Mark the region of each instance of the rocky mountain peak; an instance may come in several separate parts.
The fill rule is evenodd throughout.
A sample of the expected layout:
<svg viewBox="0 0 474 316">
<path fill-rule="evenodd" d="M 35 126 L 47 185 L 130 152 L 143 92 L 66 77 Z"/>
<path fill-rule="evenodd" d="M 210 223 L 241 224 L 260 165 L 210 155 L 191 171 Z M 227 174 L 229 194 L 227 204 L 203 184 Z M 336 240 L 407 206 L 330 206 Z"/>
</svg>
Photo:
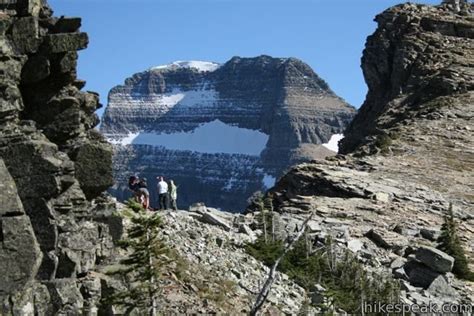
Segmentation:
<svg viewBox="0 0 474 316">
<path fill-rule="evenodd" d="M 113 189 L 113 193 L 120 198 L 127 198 L 126 179 L 130 174 L 137 173 L 154 180 L 158 174 L 164 174 L 182 184 L 182 204 L 187 205 L 197 201 L 203 201 L 209 205 L 237 211 L 245 208 L 246 200 L 253 192 L 267 188 L 273 184 L 274 179 L 293 163 L 326 156 L 332 153 L 321 144 L 328 143 L 332 135 L 342 133 L 355 112 L 353 108 L 331 91 L 326 83 L 305 63 L 295 58 L 277 58 L 264 55 L 252 58 L 234 57 L 223 65 L 207 62 L 177 62 L 164 66 L 155 67 L 126 79 L 125 84 L 113 88 L 109 94 L 109 101 L 100 130 L 116 145 L 115 171 L 117 184 Z"/>
<path fill-rule="evenodd" d="M 330 235 L 339 240 L 338 244 L 355 253 L 368 270 L 385 273 L 400 281 L 403 290 L 401 299 L 408 304 L 427 302 L 465 304 L 471 306 L 474 299 L 472 283 L 457 278 L 431 263 L 435 261 L 423 256 L 428 253 L 450 264 L 454 259 L 436 249 L 441 228 L 450 209 L 454 210 L 460 238 L 459 243 L 466 253 L 470 268 L 474 269 L 473 235 L 474 219 L 472 190 L 474 162 L 472 156 L 474 145 L 473 125 L 474 101 L 473 58 L 474 24 L 471 15 L 453 9 L 451 0 L 448 5 L 430 6 L 410 3 L 398 5 L 388 9 L 376 17 L 378 28 L 367 40 L 362 59 L 362 68 L 369 89 L 366 100 L 345 132 L 339 148 L 342 155 L 335 158 L 298 165 L 285 174 L 267 196 L 273 198 L 273 205 L 282 218 L 300 218 L 299 223 L 312 212 L 316 217 L 314 225 L 315 243 Z"/>
<path fill-rule="evenodd" d="M 446 6 L 431 6 L 412 4 L 403 4 L 391 8 L 378 15 L 375 20 L 379 26 L 376 32 L 368 38 L 362 59 L 362 67 L 369 90 L 367 97 L 358 114 L 346 132 L 347 137 L 341 142 L 341 153 L 349 153 L 358 149 L 366 153 L 370 152 L 369 146 L 382 137 L 391 133 L 399 134 L 403 126 L 415 124 L 420 116 L 430 115 L 436 117 L 435 112 L 445 112 L 450 103 L 449 99 L 456 95 L 457 100 L 468 96 L 473 84 L 471 66 L 472 61 L 471 46 L 474 36 L 472 32 L 473 21 L 469 16 L 455 13 Z"/>
</svg>

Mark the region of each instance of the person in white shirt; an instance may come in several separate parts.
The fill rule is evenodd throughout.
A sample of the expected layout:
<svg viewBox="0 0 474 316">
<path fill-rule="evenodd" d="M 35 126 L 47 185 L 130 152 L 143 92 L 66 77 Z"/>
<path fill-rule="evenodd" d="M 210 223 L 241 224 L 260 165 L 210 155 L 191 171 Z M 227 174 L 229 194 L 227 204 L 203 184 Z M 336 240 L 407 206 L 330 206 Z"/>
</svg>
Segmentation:
<svg viewBox="0 0 474 316">
<path fill-rule="evenodd" d="M 159 204 L 160 210 L 165 210 L 169 208 L 168 205 L 168 184 L 165 182 L 163 177 L 156 177 L 159 181 L 157 185 L 158 194 L 159 198 Z"/>
</svg>

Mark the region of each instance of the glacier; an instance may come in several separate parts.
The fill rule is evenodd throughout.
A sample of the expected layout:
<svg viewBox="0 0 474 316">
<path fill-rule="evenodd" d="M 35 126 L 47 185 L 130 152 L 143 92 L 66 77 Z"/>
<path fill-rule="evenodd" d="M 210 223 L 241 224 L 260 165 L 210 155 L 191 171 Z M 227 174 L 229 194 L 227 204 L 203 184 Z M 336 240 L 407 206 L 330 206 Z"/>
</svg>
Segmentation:
<svg viewBox="0 0 474 316">
<path fill-rule="evenodd" d="M 341 134 L 333 134 L 330 139 L 327 143 L 323 143 L 322 145 L 330 150 L 336 152 L 337 154 L 338 150 L 338 145 L 339 141 L 343 139 L 345 135 Z"/>
<path fill-rule="evenodd" d="M 248 129 L 226 124 L 217 119 L 207 123 L 201 124 L 194 130 L 190 132 L 165 133 L 147 132 L 130 133 L 126 136 L 122 138 L 109 138 L 109 141 L 114 144 L 123 146 L 132 145 L 148 145 L 166 148 L 172 150 L 181 150 L 204 153 L 214 153 L 239 154 L 255 156 L 259 156 L 266 146 L 269 136 L 259 131 Z"/>
</svg>

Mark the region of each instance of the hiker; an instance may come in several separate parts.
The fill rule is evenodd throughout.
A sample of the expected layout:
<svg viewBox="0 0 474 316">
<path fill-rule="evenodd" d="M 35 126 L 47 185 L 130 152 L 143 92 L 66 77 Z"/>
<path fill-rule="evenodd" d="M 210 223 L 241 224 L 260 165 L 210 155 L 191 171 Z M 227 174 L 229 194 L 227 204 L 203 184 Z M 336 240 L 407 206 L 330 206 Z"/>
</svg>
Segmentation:
<svg viewBox="0 0 474 316">
<path fill-rule="evenodd" d="M 178 188 L 175 184 L 173 180 L 170 180 L 169 191 L 169 195 L 171 202 L 171 206 L 173 210 L 177 211 L 177 188 Z"/>
<path fill-rule="evenodd" d="M 158 194 L 159 198 L 159 206 L 160 210 L 164 210 L 168 209 L 168 184 L 163 180 L 165 179 L 161 176 L 156 178 L 159 180 L 159 181 L 157 185 Z"/>
<path fill-rule="evenodd" d="M 140 202 L 146 211 L 147 210 L 148 210 L 150 205 L 149 200 L 150 195 L 148 190 L 147 187 L 147 181 L 145 177 L 138 182 L 138 194 L 140 198 Z"/>
<path fill-rule="evenodd" d="M 138 188 L 139 190 L 139 178 L 136 176 L 134 175 L 129 177 L 128 186 L 129 190 L 133 192 L 133 197 L 136 202 L 140 202 L 139 197 Z"/>
</svg>

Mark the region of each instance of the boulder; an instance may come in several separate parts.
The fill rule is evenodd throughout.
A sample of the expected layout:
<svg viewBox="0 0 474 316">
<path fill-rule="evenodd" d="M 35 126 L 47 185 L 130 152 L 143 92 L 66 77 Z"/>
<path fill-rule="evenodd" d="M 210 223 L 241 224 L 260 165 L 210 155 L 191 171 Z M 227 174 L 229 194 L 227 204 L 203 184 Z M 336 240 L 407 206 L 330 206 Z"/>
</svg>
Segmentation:
<svg viewBox="0 0 474 316">
<path fill-rule="evenodd" d="M 44 39 L 44 45 L 46 50 L 50 53 L 65 53 L 65 52 L 81 50 L 86 48 L 88 44 L 88 37 L 86 33 L 65 33 L 61 34 L 53 34 L 47 35 Z"/>
<path fill-rule="evenodd" d="M 404 265 L 407 261 L 405 258 L 401 257 L 396 257 L 390 264 L 390 268 L 394 270 L 403 267 Z"/>
<path fill-rule="evenodd" d="M 76 315 L 77 311 L 81 310 L 84 305 L 84 301 L 75 279 L 60 279 L 58 280 L 50 281 L 46 283 L 52 302 L 54 309 L 54 315 Z"/>
<path fill-rule="evenodd" d="M 441 233 L 440 230 L 439 230 L 423 228 L 420 230 L 420 234 L 422 237 L 431 241 L 436 241 L 439 237 Z"/>
<path fill-rule="evenodd" d="M 16 185 L 5 165 L 4 161 L 0 157 L 0 179 L 2 179 L 0 182 L 0 205 L 2 206 L 0 209 L 0 217 L 6 216 L 19 215 L 23 215 L 24 213 L 20 198 L 18 197 Z"/>
<path fill-rule="evenodd" d="M 425 289 L 427 289 L 437 277 L 441 275 L 439 272 L 434 271 L 423 264 L 416 261 L 410 261 L 405 264 L 403 268 L 406 274 L 411 285 L 418 287 L 422 287 Z"/>
<path fill-rule="evenodd" d="M 80 29 L 81 25 L 81 21 L 82 19 L 78 17 L 67 18 L 65 17 L 60 17 L 56 22 L 52 28 L 50 33 L 71 33 L 76 32 Z"/>
<path fill-rule="evenodd" d="M 352 239 L 347 242 L 347 248 L 351 251 L 355 253 L 361 250 L 362 250 L 364 243 L 359 239 Z"/>
<path fill-rule="evenodd" d="M 317 221 L 311 220 L 307 222 L 307 229 L 312 233 L 316 232 L 320 232 L 321 230 L 322 229 L 320 224 Z"/>
<path fill-rule="evenodd" d="M 37 51 L 41 42 L 39 35 L 39 29 L 38 20 L 33 17 L 22 17 L 14 22 L 12 29 L 12 41 L 14 46 L 20 54 L 28 54 L 33 53 Z"/>
<path fill-rule="evenodd" d="M 389 194 L 385 192 L 376 192 L 373 196 L 373 198 L 377 201 L 379 201 L 385 203 L 389 203 L 390 201 L 390 194 Z"/>
<path fill-rule="evenodd" d="M 204 203 L 195 203 L 189 206 L 189 212 L 194 212 L 200 214 L 202 214 L 207 213 L 207 209 Z"/>
<path fill-rule="evenodd" d="M 231 229 L 231 224 L 222 218 L 214 214 L 205 212 L 207 213 L 202 214 L 201 220 L 202 222 L 210 224 L 219 226 L 223 228 L 225 229 L 223 230 L 230 231 Z"/>
<path fill-rule="evenodd" d="M 19 111 L 23 109 L 23 104 L 21 98 L 21 93 L 19 89 L 14 85 L 10 84 L 0 83 L 0 121 L 8 120 L 12 118 L 17 116 Z"/>
<path fill-rule="evenodd" d="M 456 299 L 459 298 L 459 294 L 454 289 L 451 285 L 449 285 L 445 277 L 446 276 L 441 275 L 437 277 L 436 277 L 427 289 L 427 292 L 434 296 L 438 297 L 449 298 L 451 299 L 451 301 Z"/>
<path fill-rule="evenodd" d="M 369 238 L 373 241 L 380 247 L 388 249 L 400 250 L 408 245 L 408 241 L 405 237 L 400 235 L 396 233 L 377 228 L 376 228 L 369 231 L 366 235 Z"/>
<path fill-rule="evenodd" d="M 29 217 L 24 214 L 22 205 L 16 191 L 16 186 L 5 165 L 2 159 L 0 159 L 0 177 L 2 180 L 0 184 L 0 202 L 2 206 L 0 209 L 0 272 L 0 297 L 8 295 L 22 288 L 35 277 L 41 262 L 42 255 L 31 224 Z"/>
<path fill-rule="evenodd" d="M 24 215 L 9 217 L 1 217 L 0 223 L 1 227 L 0 237 L 2 244 L 0 248 L 0 269 L 2 272 L 0 275 L 0 296 L 11 293 L 16 290 L 20 289 L 35 277 L 41 262 L 42 255 L 31 225 L 30 219 Z"/>
<path fill-rule="evenodd" d="M 113 185 L 112 162 L 112 148 L 109 144 L 100 142 L 87 142 L 87 143 L 80 145 L 75 151 L 72 158 L 75 162 L 76 170 L 76 176 L 84 193 L 88 199 L 92 199 L 98 196 L 112 185 Z"/>
<path fill-rule="evenodd" d="M 423 246 L 418 248 L 418 249 L 415 253 L 415 258 L 419 261 L 423 263 L 430 268 L 435 271 L 442 273 L 450 272 L 452 270 L 454 263 L 454 258 L 438 249 L 431 247 L 427 246 Z"/>
<path fill-rule="evenodd" d="M 240 224 L 239 227 L 239 232 L 242 233 L 243 233 L 249 236 L 252 242 L 256 240 L 257 238 L 256 234 L 254 232 L 248 225 L 244 224 Z"/>
</svg>

